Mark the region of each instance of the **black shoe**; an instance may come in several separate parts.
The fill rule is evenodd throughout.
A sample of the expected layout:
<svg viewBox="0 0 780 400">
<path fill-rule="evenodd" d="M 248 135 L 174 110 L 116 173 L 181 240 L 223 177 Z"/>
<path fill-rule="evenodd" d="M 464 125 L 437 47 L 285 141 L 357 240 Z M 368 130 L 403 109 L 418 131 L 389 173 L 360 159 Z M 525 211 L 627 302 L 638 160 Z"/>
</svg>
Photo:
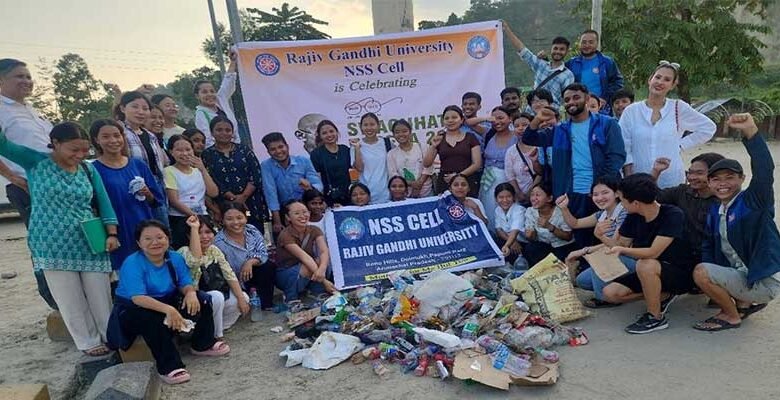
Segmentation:
<svg viewBox="0 0 780 400">
<path fill-rule="evenodd" d="M 669 307 L 675 300 L 678 296 L 675 294 L 670 294 L 670 296 L 666 299 L 662 301 L 661 300 L 660 306 L 661 312 L 664 316 L 666 314 L 669 308 Z"/>
<path fill-rule="evenodd" d="M 668 328 L 668 322 L 663 314 L 662 315 L 661 319 L 657 319 L 649 313 L 645 313 L 634 323 L 625 328 L 625 332 L 633 334 L 643 334 Z"/>
</svg>

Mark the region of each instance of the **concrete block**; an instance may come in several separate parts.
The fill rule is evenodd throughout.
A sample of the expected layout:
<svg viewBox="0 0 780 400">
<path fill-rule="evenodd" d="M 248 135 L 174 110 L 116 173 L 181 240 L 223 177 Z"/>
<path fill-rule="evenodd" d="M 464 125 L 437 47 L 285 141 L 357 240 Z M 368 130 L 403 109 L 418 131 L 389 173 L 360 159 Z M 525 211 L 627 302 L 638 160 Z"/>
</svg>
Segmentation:
<svg viewBox="0 0 780 400">
<path fill-rule="evenodd" d="M 136 362 L 149 361 L 153 362 L 155 361 L 151 352 L 144 340 L 141 336 L 137 336 L 133 344 L 129 347 L 127 351 L 119 350 L 121 358 L 123 363 Z"/>
<path fill-rule="evenodd" d="M 65 324 L 59 311 L 54 310 L 47 316 L 46 325 L 47 334 L 52 341 L 63 342 L 73 342 L 72 338 Z"/>
<path fill-rule="evenodd" d="M 102 356 L 91 356 L 83 355 L 77 362 L 75 369 L 75 381 L 79 388 L 86 388 L 94 381 L 96 377 L 101 371 L 118 364 L 122 362 L 119 356 L 116 352 L 110 352 L 109 354 Z"/>
<path fill-rule="evenodd" d="M 153 362 L 134 362 L 116 365 L 101 371 L 95 379 L 84 397 L 85 400 L 158 400 L 160 396 L 160 380 Z"/>
<path fill-rule="evenodd" d="M 43 384 L 9 384 L 5 385 L 0 385 L 0 399 L 7 400 L 50 400 L 50 397 L 47 385 Z"/>
</svg>

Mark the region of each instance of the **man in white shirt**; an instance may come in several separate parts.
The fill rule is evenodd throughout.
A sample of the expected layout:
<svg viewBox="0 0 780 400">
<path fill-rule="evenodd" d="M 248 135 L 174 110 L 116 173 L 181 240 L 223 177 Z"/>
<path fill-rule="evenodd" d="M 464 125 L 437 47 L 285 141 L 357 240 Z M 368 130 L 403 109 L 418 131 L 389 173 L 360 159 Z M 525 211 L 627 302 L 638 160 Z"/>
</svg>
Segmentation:
<svg viewBox="0 0 780 400">
<path fill-rule="evenodd" d="M 33 86 L 31 75 L 25 63 L 14 59 L 0 59 L 0 124 L 7 139 L 11 142 L 44 152 L 51 152 L 48 146 L 50 142 L 49 135 L 53 125 L 41 116 L 25 99 L 32 94 Z M 6 194 L 10 203 L 19 213 L 26 227 L 28 225 L 31 205 L 25 170 L 18 165 L 0 156 L 0 174 L 10 182 L 6 187 Z M 39 293 L 52 308 L 57 309 L 42 273 L 35 272 Z"/>
</svg>

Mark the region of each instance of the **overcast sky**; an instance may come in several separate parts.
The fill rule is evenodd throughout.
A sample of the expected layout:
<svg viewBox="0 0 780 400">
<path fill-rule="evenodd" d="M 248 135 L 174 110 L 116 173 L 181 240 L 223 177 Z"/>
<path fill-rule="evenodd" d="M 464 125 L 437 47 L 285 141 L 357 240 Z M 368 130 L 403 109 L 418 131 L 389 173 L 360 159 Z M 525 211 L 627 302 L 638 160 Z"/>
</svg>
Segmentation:
<svg viewBox="0 0 780 400">
<path fill-rule="evenodd" d="M 0 58 L 17 58 L 35 66 L 41 56 L 51 63 L 65 53 L 74 52 L 84 57 L 94 75 L 101 80 L 117 83 L 125 91 L 144 83 L 165 84 L 179 74 L 209 63 L 200 50 L 201 41 L 212 33 L 206 0 L 139 0 L 129 1 L 107 0 L 19 0 L 3 1 L 1 22 L 3 34 L 0 38 Z M 371 19 L 370 0 L 288 0 L 291 6 L 297 6 L 330 25 L 319 28 L 335 38 L 372 35 L 373 31 Z M 461 15 L 468 8 L 469 0 L 415 0 L 414 5 L 415 22 L 422 20 L 445 20 L 451 12 Z M 269 12 L 272 7 L 280 7 L 284 0 L 236 0 L 240 8 L 255 7 Z M 225 1 L 214 0 L 218 20 L 227 25 Z"/>
</svg>

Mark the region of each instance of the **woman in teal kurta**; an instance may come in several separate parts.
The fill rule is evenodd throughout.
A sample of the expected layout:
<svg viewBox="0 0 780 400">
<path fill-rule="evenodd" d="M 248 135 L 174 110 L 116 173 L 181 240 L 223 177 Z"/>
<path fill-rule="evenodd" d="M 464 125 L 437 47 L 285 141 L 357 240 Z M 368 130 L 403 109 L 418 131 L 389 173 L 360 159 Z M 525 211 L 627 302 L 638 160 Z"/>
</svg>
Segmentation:
<svg viewBox="0 0 780 400">
<path fill-rule="evenodd" d="M 43 270 L 53 296 L 59 307 L 64 321 L 77 347 L 89 355 L 105 355 L 106 328 L 111 309 L 111 297 L 109 279 L 111 268 L 108 253 L 120 245 L 117 239 L 117 219 L 99 175 L 92 165 L 83 161 L 89 151 L 89 138 L 85 131 L 75 123 L 67 122 L 55 126 L 50 133 L 52 153 L 46 154 L 18 145 L 7 140 L 4 133 L 0 132 L 0 154 L 24 168 L 27 173 L 32 205 L 28 243 L 32 255 L 33 265 L 36 270 Z M 94 217 L 91 202 L 95 193 L 98 211 L 108 234 L 104 252 L 93 254 L 81 229 L 81 222 Z"/>
</svg>

